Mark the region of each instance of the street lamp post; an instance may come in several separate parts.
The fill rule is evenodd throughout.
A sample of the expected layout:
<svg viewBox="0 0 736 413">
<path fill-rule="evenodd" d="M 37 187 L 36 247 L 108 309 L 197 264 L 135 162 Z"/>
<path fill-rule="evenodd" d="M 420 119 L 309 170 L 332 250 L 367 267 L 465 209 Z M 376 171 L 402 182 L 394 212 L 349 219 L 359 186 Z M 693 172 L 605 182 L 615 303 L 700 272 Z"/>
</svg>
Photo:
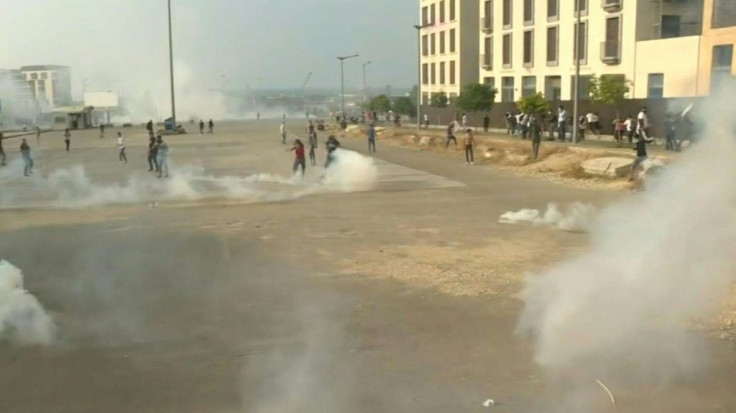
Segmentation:
<svg viewBox="0 0 736 413">
<path fill-rule="evenodd" d="M 367 82 L 366 67 L 372 63 L 370 60 L 362 65 L 363 73 L 363 83 L 364 97 L 364 101 L 368 101 L 369 97 L 368 89 L 367 86 Z"/>
<path fill-rule="evenodd" d="M 344 61 L 348 59 L 355 58 L 359 56 L 358 54 L 354 54 L 354 55 L 338 57 L 336 58 L 340 60 L 341 68 L 341 110 L 342 108 L 341 118 L 344 122 L 345 115 L 345 111 L 344 88 Z"/>
<path fill-rule="evenodd" d="M 422 79 L 421 61 L 422 53 L 421 34 L 421 30 L 430 27 L 434 25 L 434 23 L 428 23 L 421 25 L 414 25 L 414 27 L 417 31 L 418 57 L 418 79 L 417 88 L 416 115 L 417 129 L 420 130 L 421 128 L 421 85 Z"/>
<path fill-rule="evenodd" d="M 575 65 L 575 71 L 574 86 L 575 92 L 573 102 L 573 116 L 572 139 L 573 144 L 578 142 L 578 131 L 579 103 L 580 71 L 580 28 L 582 11 L 580 5 L 580 0 L 575 0 L 576 4 L 577 17 L 577 21 L 575 29 L 575 43 L 574 47 Z"/>
<path fill-rule="evenodd" d="M 172 21 L 171 14 L 171 0 L 167 0 L 168 4 L 168 19 L 169 41 L 170 78 L 171 96 L 171 104 L 172 118 L 174 130 L 176 130 L 176 114 L 175 97 L 174 74 L 173 51 Z"/>
</svg>

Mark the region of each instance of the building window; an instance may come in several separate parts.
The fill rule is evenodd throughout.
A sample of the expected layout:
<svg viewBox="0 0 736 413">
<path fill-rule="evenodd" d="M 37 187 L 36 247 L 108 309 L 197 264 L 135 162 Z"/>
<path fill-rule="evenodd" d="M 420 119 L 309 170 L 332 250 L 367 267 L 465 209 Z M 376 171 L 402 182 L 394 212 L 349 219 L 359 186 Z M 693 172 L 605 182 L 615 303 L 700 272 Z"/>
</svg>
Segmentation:
<svg viewBox="0 0 736 413">
<path fill-rule="evenodd" d="M 436 22 L 436 5 L 434 4 L 433 3 L 430 7 L 430 22 L 431 24 L 435 24 Z"/>
<path fill-rule="evenodd" d="M 534 0 L 524 0 L 524 4 L 523 2 L 524 8 L 523 13 L 524 23 L 527 24 L 533 24 L 534 20 Z"/>
<path fill-rule="evenodd" d="M 439 83 L 443 85 L 445 84 L 445 80 L 446 80 L 445 76 L 445 72 L 446 66 L 445 62 L 441 62 L 440 65 Z"/>
<path fill-rule="evenodd" d="M 493 4 L 492 0 L 486 0 L 484 4 L 484 17 L 482 30 L 488 33 L 492 33 L 493 29 Z"/>
<path fill-rule="evenodd" d="M 446 50 L 445 44 L 446 42 L 445 35 L 445 31 L 441 31 L 439 35 L 439 50 L 440 54 L 445 54 Z"/>
<path fill-rule="evenodd" d="M 573 46 L 578 55 L 573 57 L 575 60 L 576 56 L 583 65 L 587 62 L 587 22 L 581 22 L 579 29 L 577 22 L 575 25 L 574 36 L 577 37 L 577 47 L 575 47 L 575 37 Z"/>
<path fill-rule="evenodd" d="M 559 35 L 558 37 L 559 30 L 557 26 L 547 27 L 547 37 L 546 60 L 548 65 L 553 66 L 557 66 L 559 58 L 558 52 L 559 48 Z"/>
<path fill-rule="evenodd" d="M 38 79 L 38 75 L 37 73 L 33 73 L 32 75 L 31 73 L 31 78 L 32 80 L 36 80 Z"/>
<path fill-rule="evenodd" d="M 491 86 L 492 89 L 493 87 L 495 78 L 491 77 L 484 77 L 483 80 L 483 84 Z"/>
<path fill-rule="evenodd" d="M 422 52 L 423 56 L 428 56 L 429 52 L 428 39 L 429 41 L 428 35 L 423 35 L 422 38 Z"/>
<path fill-rule="evenodd" d="M 606 28 L 604 48 L 604 59 L 613 59 L 618 60 L 620 56 L 620 39 L 621 35 L 620 30 L 620 17 L 614 17 L 606 19 Z"/>
<path fill-rule="evenodd" d="M 547 20 L 550 21 L 554 21 L 559 19 L 559 0 L 547 0 Z"/>
<path fill-rule="evenodd" d="M 654 74 L 648 74 L 648 98 L 663 98 L 664 78 L 664 74 L 658 73 Z"/>
<path fill-rule="evenodd" d="M 523 43 L 523 63 L 525 67 L 529 67 L 533 66 L 534 46 L 533 34 L 534 34 L 533 30 L 529 30 L 524 32 Z"/>
<path fill-rule="evenodd" d="M 508 33 L 503 35 L 502 53 L 503 57 L 503 61 L 502 61 L 504 68 L 510 68 L 512 65 L 512 34 Z"/>
<path fill-rule="evenodd" d="M 727 45 L 718 45 L 713 48 L 713 52 L 711 80 L 711 90 L 714 91 L 723 86 L 728 80 L 732 79 L 733 49 L 733 44 Z"/>
<path fill-rule="evenodd" d="M 482 62 L 484 70 L 492 70 L 493 52 L 493 46 L 492 37 L 486 37 L 484 41 L 484 53 Z"/>
<path fill-rule="evenodd" d="M 47 78 L 48 80 L 48 73 L 44 72 L 40 74 L 40 79 L 46 80 Z"/>
<path fill-rule="evenodd" d="M 575 16 L 577 16 L 577 11 L 581 11 L 582 15 L 587 15 L 588 13 L 588 0 L 574 0 L 574 8 Z"/>
<path fill-rule="evenodd" d="M 435 55 L 436 53 L 436 34 L 434 33 L 431 34 L 430 43 L 430 53 L 431 55 Z"/>
<path fill-rule="evenodd" d="M 449 70 L 450 84 L 455 86 L 456 82 L 456 62 L 454 61 L 450 61 L 449 64 Z"/>
<path fill-rule="evenodd" d="M 536 94 L 537 93 L 536 82 L 536 76 L 523 76 L 522 79 L 522 96 L 525 97 Z"/>
<path fill-rule="evenodd" d="M 733 0 L 714 0 L 713 6 L 712 23 L 712 28 L 723 28 L 736 26 L 736 2 Z"/>
<path fill-rule="evenodd" d="M 506 30 L 507 29 L 512 27 L 512 16 L 513 18 L 512 9 L 512 0 L 503 0 L 503 26 Z"/>
<path fill-rule="evenodd" d="M 444 23 L 445 21 L 445 16 L 446 4 L 444 0 L 439 2 L 439 19 L 440 23 Z"/>
<path fill-rule="evenodd" d="M 422 8 L 422 24 L 425 25 L 429 24 L 428 7 L 426 7 L 426 6 Z"/>
<path fill-rule="evenodd" d="M 449 0 L 449 17 L 450 21 L 452 21 L 456 20 L 456 0 Z"/>
<path fill-rule="evenodd" d="M 436 84 L 436 64 L 434 63 L 432 63 L 430 68 L 431 74 L 431 84 L 434 85 Z"/>
<path fill-rule="evenodd" d="M 450 53 L 455 53 L 456 51 L 456 29 L 451 29 L 449 33 Z"/>
<path fill-rule="evenodd" d="M 429 71 L 427 62 L 422 65 L 422 81 L 424 85 L 425 85 L 429 84 L 429 80 L 428 71 Z"/>
<path fill-rule="evenodd" d="M 547 99 L 553 101 L 559 101 L 561 98 L 561 76 L 547 76 L 545 79 L 545 91 L 544 93 Z"/>
<path fill-rule="evenodd" d="M 578 98 L 584 100 L 589 98 L 589 84 L 592 76 L 579 76 L 579 83 L 580 89 L 578 94 Z M 571 76 L 571 97 L 570 95 L 571 100 L 574 99 L 575 89 L 575 76 Z"/>
<path fill-rule="evenodd" d="M 501 98 L 502 102 L 514 102 L 514 77 L 502 77 L 502 94 Z"/>
<path fill-rule="evenodd" d="M 662 15 L 661 19 L 660 38 L 673 38 L 681 36 L 681 16 L 677 15 Z"/>
</svg>

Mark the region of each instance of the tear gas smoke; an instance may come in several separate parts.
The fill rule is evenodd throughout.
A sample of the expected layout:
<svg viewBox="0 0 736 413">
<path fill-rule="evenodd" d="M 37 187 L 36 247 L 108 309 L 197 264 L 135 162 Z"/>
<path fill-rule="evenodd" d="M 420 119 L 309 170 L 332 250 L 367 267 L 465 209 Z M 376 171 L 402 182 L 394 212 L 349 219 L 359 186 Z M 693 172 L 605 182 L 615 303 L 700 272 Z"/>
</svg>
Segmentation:
<svg viewBox="0 0 736 413">
<path fill-rule="evenodd" d="M 595 210 L 592 205 L 575 202 L 563 213 L 555 203 L 549 203 L 546 210 L 543 215 L 540 210 L 534 209 L 524 209 L 517 211 L 506 212 L 499 218 L 499 222 L 513 224 L 525 222 L 531 223 L 535 225 L 552 226 L 564 231 L 575 232 L 586 232 Z"/>
<path fill-rule="evenodd" d="M 8 340 L 16 345 L 51 345 L 54 339 L 56 328 L 52 319 L 46 312 L 35 296 L 24 290 L 22 272 L 7 261 L 0 260 L 0 339 Z"/>
<path fill-rule="evenodd" d="M 32 191 L 40 197 L 32 202 L 27 198 L 21 198 L 12 190 L 0 191 L 0 207 L 47 206 L 66 208 L 80 208 L 104 205 L 159 201 L 189 201 L 220 198 L 235 199 L 246 202 L 273 202 L 291 200 L 314 194 L 328 192 L 351 192 L 371 189 L 377 183 L 377 170 L 371 159 L 347 150 L 338 150 L 335 154 L 335 162 L 326 170 L 322 182 L 302 180 L 298 175 L 287 177 L 270 174 L 257 174 L 243 177 L 237 176 L 216 176 L 209 174 L 201 167 L 189 166 L 178 168 L 172 164 L 170 178 L 158 179 L 141 173 L 133 175 L 124 184 L 112 183 L 95 183 L 82 165 L 78 165 L 53 171 L 45 178 L 38 177 L 31 180 L 35 186 Z M 19 166 L 15 166 L 15 172 L 23 169 Z"/>
<path fill-rule="evenodd" d="M 520 332 L 534 336 L 536 341 L 536 360 L 552 375 L 572 386 L 590 383 L 597 378 L 621 386 L 633 386 L 640 383 L 665 384 L 672 380 L 691 378 L 707 365 L 708 354 L 700 339 L 686 331 L 685 323 L 714 315 L 736 274 L 733 253 L 736 242 L 736 222 L 733 217 L 736 188 L 732 181 L 736 173 L 736 143 L 729 130 L 713 130 L 705 141 L 688 151 L 678 162 L 649 183 L 646 192 L 635 195 L 604 210 L 590 228 L 591 246 L 588 252 L 561 264 L 530 280 L 524 292 L 526 303 L 518 328 Z M 590 406 L 576 402 L 575 407 L 565 411 L 590 411 Z"/>
</svg>

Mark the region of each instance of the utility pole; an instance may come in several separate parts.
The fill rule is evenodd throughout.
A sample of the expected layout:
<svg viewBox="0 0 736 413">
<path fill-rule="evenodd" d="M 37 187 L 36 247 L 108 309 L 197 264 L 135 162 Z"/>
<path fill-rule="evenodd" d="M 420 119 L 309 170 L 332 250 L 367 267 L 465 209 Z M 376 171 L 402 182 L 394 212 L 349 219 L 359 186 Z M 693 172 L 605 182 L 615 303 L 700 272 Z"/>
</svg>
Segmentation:
<svg viewBox="0 0 736 413">
<path fill-rule="evenodd" d="M 580 71 L 580 38 L 581 34 L 580 32 L 582 11 L 580 6 L 581 0 L 575 0 L 576 4 L 577 18 L 577 23 L 575 29 L 575 43 L 574 47 L 575 65 L 575 70 L 574 87 L 575 91 L 573 101 L 573 112 L 572 135 L 573 144 L 578 142 L 578 131 L 579 103 Z"/>
<path fill-rule="evenodd" d="M 346 116 L 345 113 L 344 87 L 344 61 L 351 58 L 355 58 L 360 55 L 356 54 L 354 55 L 338 57 L 336 59 L 340 60 L 341 68 L 341 110 L 342 108 L 341 118 L 344 122 Z"/>
<path fill-rule="evenodd" d="M 416 115 L 417 129 L 420 130 L 421 128 L 421 95 L 422 97 L 421 89 L 422 79 L 421 60 L 423 49 L 422 51 L 421 36 L 421 30 L 430 27 L 434 25 L 434 22 L 420 25 L 414 25 L 414 27 L 417 31 L 418 57 L 418 79 L 417 88 Z"/>
<path fill-rule="evenodd" d="M 368 91 L 367 80 L 366 67 L 372 63 L 370 60 L 362 65 L 363 73 L 363 81 L 364 101 L 366 101 L 366 103 L 369 99 L 369 95 Z"/>
<path fill-rule="evenodd" d="M 168 0 L 168 19 L 169 41 L 169 54 L 170 66 L 171 108 L 173 124 L 174 131 L 176 129 L 177 124 L 176 121 L 175 91 L 174 73 L 173 52 L 172 20 L 171 13 L 171 0 Z"/>
</svg>

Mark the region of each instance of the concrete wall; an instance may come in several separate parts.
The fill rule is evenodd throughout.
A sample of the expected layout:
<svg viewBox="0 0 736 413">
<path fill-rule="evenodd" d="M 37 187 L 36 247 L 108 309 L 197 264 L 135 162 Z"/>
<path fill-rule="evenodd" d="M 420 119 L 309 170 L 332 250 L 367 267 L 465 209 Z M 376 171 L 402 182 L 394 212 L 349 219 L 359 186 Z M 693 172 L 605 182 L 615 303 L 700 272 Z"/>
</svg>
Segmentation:
<svg viewBox="0 0 736 413">
<path fill-rule="evenodd" d="M 698 84 L 697 77 L 699 61 L 698 53 L 700 48 L 701 40 L 700 36 L 685 37 L 644 41 L 637 43 L 636 71 L 634 77 L 635 81 L 633 85 L 633 97 L 639 99 L 648 99 L 648 74 L 664 73 L 664 97 L 679 97 L 698 96 Z"/>
</svg>

